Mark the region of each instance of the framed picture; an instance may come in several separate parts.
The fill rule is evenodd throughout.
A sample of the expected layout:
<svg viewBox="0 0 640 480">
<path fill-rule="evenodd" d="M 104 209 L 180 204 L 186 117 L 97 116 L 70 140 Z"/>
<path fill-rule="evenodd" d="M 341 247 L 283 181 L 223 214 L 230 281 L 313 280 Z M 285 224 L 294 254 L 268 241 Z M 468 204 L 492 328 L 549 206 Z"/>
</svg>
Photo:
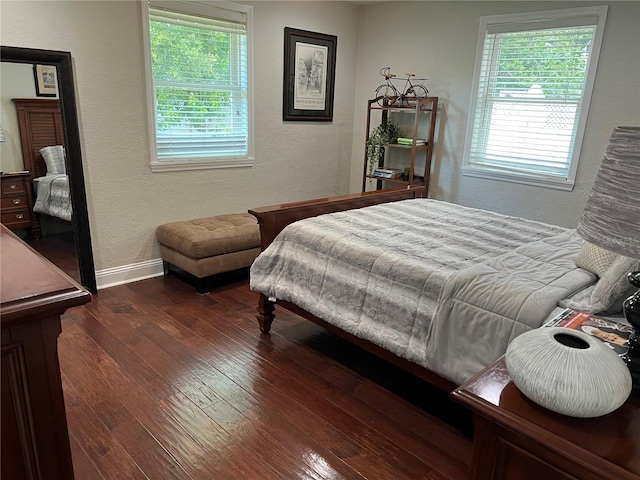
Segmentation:
<svg viewBox="0 0 640 480">
<path fill-rule="evenodd" d="M 48 65 L 34 64 L 34 74 L 36 95 L 40 97 L 56 97 L 58 92 L 56 65 Z"/>
<path fill-rule="evenodd" d="M 283 121 L 333 121 L 333 111 L 337 36 L 328 35 L 285 27 L 284 32 L 284 70 L 283 103 Z"/>
</svg>

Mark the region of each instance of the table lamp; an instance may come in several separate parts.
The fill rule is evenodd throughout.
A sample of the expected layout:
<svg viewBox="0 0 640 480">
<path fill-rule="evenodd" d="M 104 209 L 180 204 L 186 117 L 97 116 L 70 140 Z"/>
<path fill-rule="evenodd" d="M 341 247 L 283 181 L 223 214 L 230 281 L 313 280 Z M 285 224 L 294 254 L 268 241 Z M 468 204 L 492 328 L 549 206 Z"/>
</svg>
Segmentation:
<svg viewBox="0 0 640 480">
<path fill-rule="evenodd" d="M 640 127 L 632 126 L 619 126 L 614 129 L 609 139 L 601 166 L 598 172 L 577 229 L 583 239 L 611 252 L 636 259 L 640 259 Z M 624 359 L 631 372 L 633 383 L 633 395 L 640 395 L 640 289 L 623 302 L 624 316 L 634 329 L 629 341 L 629 350 Z M 640 287 L 640 272 L 630 272 L 628 276 L 629 282 L 636 287 Z"/>
</svg>

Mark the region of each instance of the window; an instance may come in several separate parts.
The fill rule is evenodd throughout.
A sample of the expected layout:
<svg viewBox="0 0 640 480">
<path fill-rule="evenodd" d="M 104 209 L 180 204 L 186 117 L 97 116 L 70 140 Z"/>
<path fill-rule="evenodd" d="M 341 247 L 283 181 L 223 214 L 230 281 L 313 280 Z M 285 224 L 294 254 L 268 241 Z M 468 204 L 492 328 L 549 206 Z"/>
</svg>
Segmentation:
<svg viewBox="0 0 640 480">
<path fill-rule="evenodd" d="M 190 2 L 154 0 L 143 6 L 143 29 L 146 41 L 145 45 L 152 171 L 234 167 L 252 166 L 252 137 L 249 46 L 249 32 L 251 8 L 234 3 L 212 2 Z"/>
<path fill-rule="evenodd" d="M 520 14 L 482 17 L 481 21 L 464 158 L 463 174 L 500 179 L 569 190 L 573 187 L 607 10 L 605 6 Z"/>
</svg>

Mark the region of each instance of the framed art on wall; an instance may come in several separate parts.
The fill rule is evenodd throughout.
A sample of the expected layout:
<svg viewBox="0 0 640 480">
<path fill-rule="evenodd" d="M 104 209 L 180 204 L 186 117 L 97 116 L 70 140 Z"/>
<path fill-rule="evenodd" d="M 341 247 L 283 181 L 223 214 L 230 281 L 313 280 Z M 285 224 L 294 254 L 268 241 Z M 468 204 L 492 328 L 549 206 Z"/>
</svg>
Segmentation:
<svg viewBox="0 0 640 480">
<path fill-rule="evenodd" d="M 332 35 L 328 35 L 285 27 L 284 32 L 284 58 L 283 121 L 332 121 L 335 80 L 336 53 L 337 37 Z"/>
<path fill-rule="evenodd" d="M 34 64 L 34 74 L 36 95 L 39 97 L 56 97 L 58 92 L 57 81 L 57 75 L 56 66 L 50 65 Z"/>
</svg>

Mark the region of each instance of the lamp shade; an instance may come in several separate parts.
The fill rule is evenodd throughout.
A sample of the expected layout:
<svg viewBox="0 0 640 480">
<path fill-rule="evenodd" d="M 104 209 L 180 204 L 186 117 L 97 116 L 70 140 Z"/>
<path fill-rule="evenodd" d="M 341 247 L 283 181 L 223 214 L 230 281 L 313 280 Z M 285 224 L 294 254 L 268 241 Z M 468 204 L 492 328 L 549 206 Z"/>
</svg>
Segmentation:
<svg viewBox="0 0 640 480">
<path fill-rule="evenodd" d="M 587 241 L 612 252 L 632 258 L 640 258 L 640 127 L 630 126 L 620 126 L 613 129 L 599 170 L 577 229 L 579 235 Z"/>
</svg>

